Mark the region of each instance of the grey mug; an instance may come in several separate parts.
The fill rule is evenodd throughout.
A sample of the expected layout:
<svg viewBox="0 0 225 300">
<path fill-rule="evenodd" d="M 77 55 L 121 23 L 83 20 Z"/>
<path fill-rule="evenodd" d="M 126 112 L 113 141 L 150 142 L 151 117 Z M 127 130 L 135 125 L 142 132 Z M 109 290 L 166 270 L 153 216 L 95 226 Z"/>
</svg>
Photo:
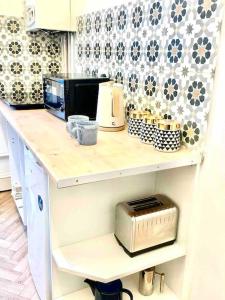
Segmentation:
<svg viewBox="0 0 225 300">
<path fill-rule="evenodd" d="M 97 140 L 98 124 L 96 121 L 78 121 L 77 124 L 77 138 L 80 145 L 93 145 L 97 144 Z"/>
<path fill-rule="evenodd" d="M 80 121 L 89 121 L 89 117 L 84 115 L 72 115 L 68 117 L 68 121 L 66 127 L 68 131 L 71 135 L 72 137 L 77 138 L 77 122 Z"/>
</svg>

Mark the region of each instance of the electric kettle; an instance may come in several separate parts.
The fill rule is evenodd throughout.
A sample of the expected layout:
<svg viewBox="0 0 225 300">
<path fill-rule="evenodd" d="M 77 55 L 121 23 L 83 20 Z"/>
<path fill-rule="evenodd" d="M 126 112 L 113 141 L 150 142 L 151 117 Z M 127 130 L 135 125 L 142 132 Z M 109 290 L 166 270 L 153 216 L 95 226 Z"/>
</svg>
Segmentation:
<svg viewBox="0 0 225 300">
<path fill-rule="evenodd" d="M 122 300 L 122 293 L 125 293 L 130 296 L 130 300 L 133 300 L 133 296 L 131 292 L 131 291 L 128 290 L 123 288 L 121 280 L 116 280 L 108 283 L 104 283 L 96 281 L 88 280 L 90 279 L 85 279 L 84 282 L 86 282 L 91 288 L 92 292 L 95 297 L 95 300 Z"/>
<path fill-rule="evenodd" d="M 97 107 L 97 115 L 96 119 L 99 125 L 99 130 L 106 131 L 119 131 L 125 129 L 125 112 L 123 100 L 123 86 L 112 81 L 107 82 L 99 84 L 98 106 Z"/>
</svg>

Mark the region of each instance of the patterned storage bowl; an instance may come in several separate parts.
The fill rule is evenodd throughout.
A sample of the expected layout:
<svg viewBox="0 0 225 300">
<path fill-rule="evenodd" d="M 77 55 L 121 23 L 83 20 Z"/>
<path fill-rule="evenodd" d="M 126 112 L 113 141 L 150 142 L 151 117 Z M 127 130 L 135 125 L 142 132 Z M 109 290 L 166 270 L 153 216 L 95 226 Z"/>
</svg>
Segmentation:
<svg viewBox="0 0 225 300">
<path fill-rule="evenodd" d="M 181 134 L 180 125 L 181 124 L 176 121 L 168 120 L 159 120 L 157 123 L 155 131 L 154 142 L 154 148 L 159 151 L 164 152 L 175 152 L 179 150 L 181 145 Z"/>
<path fill-rule="evenodd" d="M 150 144 L 154 144 L 154 137 L 156 125 L 157 122 L 162 119 L 160 116 L 152 115 L 144 118 L 141 124 L 140 135 L 140 139 L 142 143 Z"/>
<path fill-rule="evenodd" d="M 146 111 L 131 111 L 128 123 L 128 134 L 131 136 L 135 137 L 139 137 L 140 135 L 140 131 L 142 122 L 144 118 L 150 115 L 150 113 Z"/>
</svg>

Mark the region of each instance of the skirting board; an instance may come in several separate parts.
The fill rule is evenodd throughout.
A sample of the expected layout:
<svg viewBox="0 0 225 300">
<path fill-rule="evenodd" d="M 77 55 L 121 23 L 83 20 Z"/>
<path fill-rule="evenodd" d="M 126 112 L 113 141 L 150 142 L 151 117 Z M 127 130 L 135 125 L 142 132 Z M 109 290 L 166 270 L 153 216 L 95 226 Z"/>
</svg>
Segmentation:
<svg viewBox="0 0 225 300">
<path fill-rule="evenodd" d="M 10 177 L 2 177 L 4 178 L 0 178 L 0 192 L 4 191 L 11 190 L 11 181 Z"/>
</svg>

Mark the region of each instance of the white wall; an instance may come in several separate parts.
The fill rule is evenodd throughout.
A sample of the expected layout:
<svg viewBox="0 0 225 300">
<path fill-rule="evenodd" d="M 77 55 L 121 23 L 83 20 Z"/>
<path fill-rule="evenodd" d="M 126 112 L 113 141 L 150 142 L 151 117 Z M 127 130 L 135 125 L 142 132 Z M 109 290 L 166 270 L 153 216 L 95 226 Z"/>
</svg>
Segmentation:
<svg viewBox="0 0 225 300">
<path fill-rule="evenodd" d="M 222 39 L 220 46 L 220 52 L 217 66 L 212 107 L 210 115 L 209 128 L 207 139 L 207 145 L 204 162 L 200 172 L 200 183 L 198 196 L 196 200 L 198 201 L 197 216 L 198 221 L 195 228 L 196 236 L 193 250 L 194 254 L 192 273 L 192 295 L 191 300 L 224 300 L 225 298 L 225 215 L 225 120 L 224 122 L 225 110 L 224 81 L 225 75 L 225 61 L 224 57 L 225 49 L 225 15 L 224 17 Z"/>
<path fill-rule="evenodd" d="M 23 16 L 24 8 L 24 0 L 0 0 L 0 15 L 5 15 L 10 16 L 21 17 Z"/>
</svg>

